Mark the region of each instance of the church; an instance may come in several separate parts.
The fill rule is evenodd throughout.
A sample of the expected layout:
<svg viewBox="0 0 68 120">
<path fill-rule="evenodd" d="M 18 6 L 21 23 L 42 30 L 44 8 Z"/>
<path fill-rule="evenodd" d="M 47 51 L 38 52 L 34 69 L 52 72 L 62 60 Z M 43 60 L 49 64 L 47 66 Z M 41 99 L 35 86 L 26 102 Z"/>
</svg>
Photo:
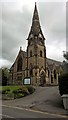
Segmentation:
<svg viewBox="0 0 68 120">
<path fill-rule="evenodd" d="M 18 54 L 18 55 L 15 60 L 15 61 L 11 67 L 10 70 L 9 84 L 12 85 L 22 85 L 25 83 L 23 82 L 25 78 L 30 78 L 31 82 L 29 83 L 32 85 L 45 85 L 43 86 L 48 85 L 58 85 L 58 77 L 63 71 L 62 66 L 62 62 L 57 61 L 50 59 L 46 57 L 46 51 L 45 40 L 46 40 L 43 34 L 42 29 L 40 25 L 40 23 L 37 7 L 36 3 L 35 2 L 35 6 L 33 15 L 31 28 L 27 39 L 28 43 L 26 52 L 22 50 L 22 48 L 21 46 Z"/>
</svg>

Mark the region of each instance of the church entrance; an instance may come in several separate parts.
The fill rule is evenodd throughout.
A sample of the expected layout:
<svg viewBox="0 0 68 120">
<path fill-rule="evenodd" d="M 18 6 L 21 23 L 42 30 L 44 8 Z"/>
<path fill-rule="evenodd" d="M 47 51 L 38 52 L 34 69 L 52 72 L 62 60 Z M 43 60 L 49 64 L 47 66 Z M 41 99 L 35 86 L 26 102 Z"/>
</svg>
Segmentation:
<svg viewBox="0 0 68 120">
<path fill-rule="evenodd" d="M 40 86 L 44 86 L 45 82 L 46 84 L 45 77 L 45 72 L 43 70 L 40 75 Z"/>
</svg>

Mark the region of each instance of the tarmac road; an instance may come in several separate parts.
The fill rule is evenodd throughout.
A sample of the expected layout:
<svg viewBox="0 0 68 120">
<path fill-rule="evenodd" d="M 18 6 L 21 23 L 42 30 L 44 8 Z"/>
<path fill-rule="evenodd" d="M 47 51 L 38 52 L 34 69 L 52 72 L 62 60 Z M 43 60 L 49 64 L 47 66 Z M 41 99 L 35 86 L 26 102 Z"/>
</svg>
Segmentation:
<svg viewBox="0 0 68 120">
<path fill-rule="evenodd" d="M 18 107 L 26 109 L 26 108 L 29 109 L 37 111 L 47 112 L 53 114 L 61 115 L 65 115 L 68 116 L 68 111 L 64 110 L 64 107 L 63 107 L 61 98 L 59 92 L 58 86 L 53 86 L 51 87 L 36 87 L 36 91 L 31 95 L 18 99 L 12 100 L 6 100 L 2 101 L 2 105 L 4 106 L 5 104 L 7 106 Z"/>
<path fill-rule="evenodd" d="M 51 114 L 46 112 L 44 113 L 45 112 L 36 111 L 28 109 L 26 109 L 15 107 L 11 107 L 3 106 L 2 114 L 2 118 L 16 118 L 14 119 L 19 118 L 67 118 L 64 116 L 59 116 L 55 114 Z"/>
</svg>

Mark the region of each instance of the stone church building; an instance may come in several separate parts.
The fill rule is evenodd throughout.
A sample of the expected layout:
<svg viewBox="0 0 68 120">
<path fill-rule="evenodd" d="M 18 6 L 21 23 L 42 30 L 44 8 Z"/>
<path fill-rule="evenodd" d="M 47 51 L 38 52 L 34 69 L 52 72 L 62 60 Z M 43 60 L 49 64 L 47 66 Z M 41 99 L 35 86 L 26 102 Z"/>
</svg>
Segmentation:
<svg viewBox="0 0 68 120">
<path fill-rule="evenodd" d="M 39 17 L 36 4 L 35 2 L 35 6 L 33 15 L 31 28 L 27 39 L 28 43 L 26 53 L 25 50 L 24 52 L 20 46 L 20 49 L 18 55 L 13 65 L 11 66 L 10 71 L 10 75 L 9 84 L 20 85 L 24 84 L 23 83 L 24 78 L 30 77 L 31 79 L 31 84 L 34 85 L 58 85 L 58 77 L 63 71 L 62 67 L 62 63 L 51 59 L 49 59 L 46 57 L 46 53 L 45 38 L 42 32 L 42 30 L 40 24 Z"/>
</svg>

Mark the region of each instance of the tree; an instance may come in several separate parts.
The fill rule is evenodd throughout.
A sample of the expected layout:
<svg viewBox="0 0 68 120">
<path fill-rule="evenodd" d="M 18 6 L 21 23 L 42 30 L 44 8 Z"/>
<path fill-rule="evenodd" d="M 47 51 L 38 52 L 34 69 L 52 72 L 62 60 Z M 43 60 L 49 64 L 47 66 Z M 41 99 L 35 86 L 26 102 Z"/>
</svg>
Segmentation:
<svg viewBox="0 0 68 120">
<path fill-rule="evenodd" d="M 2 72 L 2 86 L 8 85 L 7 84 L 9 76 L 9 72 L 8 68 L 1 68 Z"/>
<path fill-rule="evenodd" d="M 64 64 L 64 68 L 65 72 L 68 72 L 68 52 L 67 51 L 63 51 L 63 55 L 65 59 L 64 63 L 63 61 Z"/>
<path fill-rule="evenodd" d="M 2 85 L 2 69 L 0 67 L 0 85 Z"/>
<path fill-rule="evenodd" d="M 68 94 L 68 52 L 65 52 L 64 50 L 63 55 L 65 59 L 65 61 L 63 61 L 64 74 L 60 75 L 59 78 L 59 89 L 60 95 L 67 94 Z"/>
<path fill-rule="evenodd" d="M 64 51 L 63 50 L 63 55 L 67 62 L 68 62 L 68 52 Z"/>
</svg>

